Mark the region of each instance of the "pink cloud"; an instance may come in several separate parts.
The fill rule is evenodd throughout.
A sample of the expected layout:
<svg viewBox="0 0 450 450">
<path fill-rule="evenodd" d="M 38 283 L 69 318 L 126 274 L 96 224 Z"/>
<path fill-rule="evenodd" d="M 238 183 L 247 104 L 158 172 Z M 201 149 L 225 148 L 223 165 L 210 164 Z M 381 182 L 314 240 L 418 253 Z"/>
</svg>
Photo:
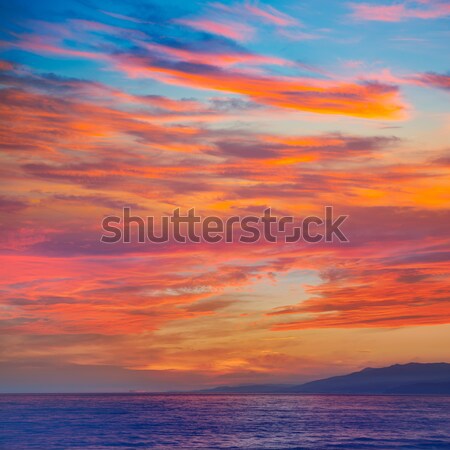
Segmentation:
<svg viewBox="0 0 450 450">
<path fill-rule="evenodd" d="M 286 59 L 270 56 L 266 56 L 252 53 L 240 50 L 221 52 L 213 49 L 197 50 L 173 47 L 161 44 L 154 43 L 140 42 L 141 45 L 148 50 L 155 52 L 160 56 L 165 58 L 170 57 L 174 59 L 203 64 L 205 59 L 214 61 L 217 66 L 223 67 L 230 66 L 241 63 L 244 63 L 248 66 L 269 64 L 267 65 L 278 65 L 293 66 L 294 63 Z"/>
<path fill-rule="evenodd" d="M 211 5 L 216 9 L 234 16 L 237 14 L 241 16 L 244 15 L 250 19 L 256 19 L 273 25 L 282 27 L 298 25 L 300 24 L 298 20 L 291 16 L 278 10 L 271 6 L 267 5 L 263 8 L 255 3 L 251 4 L 247 1 L 243 4 L 238 3 L 231 5 L 226 5 L 219 3 L 212 3 Z"/>
<path fill-rule="evenodd" d="M 12 47 L 16 47 L 28 51 L 47 54 L 55 54 L 63 57 L 72 58 L 78 58 L 89 59 L 98 61 L 108 59 L 107 55 L 98 52 L 72 49 L 61 47 L 59 42 L 57 39 L 46 37 L 31 35 L 22 35 L 21 40 L 16 43 L 10 44 Z"/>
<path fill-rule="evenodd" d="M 421 85 L 447 90 L 450 90 L 450 74 L 440 74 L 431 72 L 427 72 L 429 73 L 420 74 L 415 77 L 414 80 Z"/>
<path fill-rule="evenodd" d="M 283 13 L 271 6 L 266 6 L 266 9 L 261 8 L 261 7 L 247 3 L 245 5 L 245 9 L 255 16 L 267 22 L 280 26 L 290 26 L 298 24 L 298 21 L 294 18 L 284 13 Z"/>
<path fill-rule="evenodd" d="M 247 25 L 229 21 L 202 18 L 198 19 L 181 19 L 177 20 L 177 23 L 183 24 L 195 29 L 222 36 L 231 39 L 239 41 L 245 41 L 249 39 L 253 36 L 254 32 L 253 28 Z"/>
<path fill-rule="evenodd" d="M 12 63 L 8 61 L 4 60 L 0 60 L 0 69 L 1 71 L 5 71 L 12 70 L 14 67 Z"/>
<path fill-rule="evenodd" d="M 363 3 L 350 3 L 349 6 L 353 11 L 351 16 L 357 20 L 370 21 L 397 22 L 410 19 L 434 19 L 444 17 L 450 14 L 450 4 L 442 2 L 416 2 L 408 2 L 386 5 L 378 5 Z M 423 6 L 417 7 L 417 4 L 430 6 Z"/>
<path fill-rule="evenodd" d="M 441 74 L 433 72 L 429 72 L 403 75 L 395 75 L 388 69 L 384 69 L 377 73 L 365 74 L 361 76 L 361 80 L 367 80 L 373 82 L 402 85 L 407 85 L 427 87 L 446 90 L 450 90 L 450 74 Z"/>
</svg>

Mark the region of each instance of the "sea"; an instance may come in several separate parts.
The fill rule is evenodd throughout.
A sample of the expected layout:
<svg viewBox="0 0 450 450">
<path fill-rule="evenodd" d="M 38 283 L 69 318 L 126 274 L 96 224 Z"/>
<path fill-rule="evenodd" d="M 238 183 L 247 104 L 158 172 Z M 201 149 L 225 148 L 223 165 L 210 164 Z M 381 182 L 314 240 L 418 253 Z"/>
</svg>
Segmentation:
<svg viewBox="0 0 450 450">
<path fill-rule="evenodd" d="M 251 394 L 243 395 L 145 394 L 132 393 L 128 394 L 0 394 L 0 448 L 7 450 L 37 449 L 41 450 L 166 449 L 311 449 L 317 450 L 336 449 L 450 449 L 450 397 L 428 396 L 297 395 Z"/>
</svg>

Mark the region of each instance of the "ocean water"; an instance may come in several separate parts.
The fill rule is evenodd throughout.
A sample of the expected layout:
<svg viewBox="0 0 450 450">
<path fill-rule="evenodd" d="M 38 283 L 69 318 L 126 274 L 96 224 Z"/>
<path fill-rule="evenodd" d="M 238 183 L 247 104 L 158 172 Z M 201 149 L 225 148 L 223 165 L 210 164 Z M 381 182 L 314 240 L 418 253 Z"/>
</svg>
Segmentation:
<svg viewBox="0 0 450 450">
<path fill-rule="evenodd" d="M 0 448 L 5 450 L 120 449 L 333 449 L 450 449 L 450 397 L 397 396 L 289 395 L 215 395 L 87 394 L 0 395 Z"/>
</svg>

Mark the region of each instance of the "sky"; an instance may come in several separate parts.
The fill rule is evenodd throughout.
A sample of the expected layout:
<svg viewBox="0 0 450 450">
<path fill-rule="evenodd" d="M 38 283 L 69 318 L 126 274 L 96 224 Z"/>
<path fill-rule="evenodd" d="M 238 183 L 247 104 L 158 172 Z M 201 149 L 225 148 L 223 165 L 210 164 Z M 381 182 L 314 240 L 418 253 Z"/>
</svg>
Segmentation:
<svg viewBox="0 0 450 450">
<path fill-rule="evenodd" d="M 449 104 L 449 2 L 439 0 L 346 2 L 342 1 L 147 1 L 1 0 L 0 28 L 1 238 L 0 392 L 66 392 L 70 391 L 187 390 L 230 384 L 265 383 L 295 383 L 393 363 L 450 361 L 449 246 L 450 201 Z M 348 217 L 344 227 L 349 243 L 223 243 L 107 244 L 100 242 L 102 219 L 129 206 L 136 215 L 157 217 L 194 208 L 203 216 L 255 215 L 270 207 L 277 216 L 321 215 L 327 204 Z"/>
</svg>

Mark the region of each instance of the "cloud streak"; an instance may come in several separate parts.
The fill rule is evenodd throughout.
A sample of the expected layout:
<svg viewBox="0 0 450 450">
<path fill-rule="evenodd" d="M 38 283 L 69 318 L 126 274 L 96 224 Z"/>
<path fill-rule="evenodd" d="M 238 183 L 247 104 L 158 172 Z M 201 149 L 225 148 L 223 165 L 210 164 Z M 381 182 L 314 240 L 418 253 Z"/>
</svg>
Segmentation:
<svg viewBox="0 0 450 450">
<path fill-rule="evenodd" d="M 385 5 L 362 3 L 350 3 L 348 4 L 352 11 L 351 17 L 357 20 L 365 21 L 398 22 L 413 19 L 423 19 L 421 20 L 444 18 L 450 14 L 450 6 L 447 2 L 436 1 L 412 1 Z"/>
</svg>

